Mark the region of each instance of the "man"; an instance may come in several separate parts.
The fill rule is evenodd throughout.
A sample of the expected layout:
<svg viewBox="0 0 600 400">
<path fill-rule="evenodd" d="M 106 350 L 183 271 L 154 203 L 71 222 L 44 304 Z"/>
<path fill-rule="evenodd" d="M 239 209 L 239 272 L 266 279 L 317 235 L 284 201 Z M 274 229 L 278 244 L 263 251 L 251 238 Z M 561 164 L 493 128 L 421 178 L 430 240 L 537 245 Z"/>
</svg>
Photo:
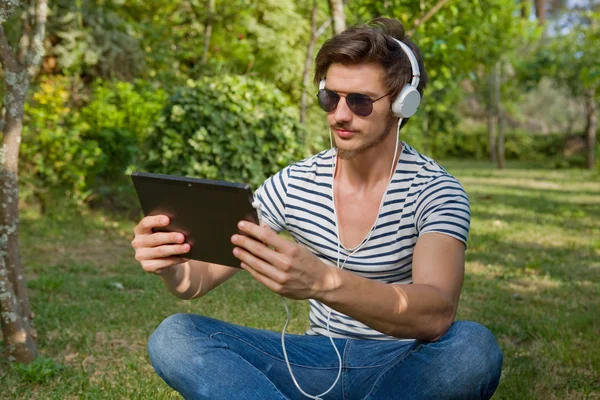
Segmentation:
<svg viewBox="0 0 600 400">
<path fill-rule="evenodd" d="M 247 234 L 231 237 L 242 268 L 270 290 L 292 299 L 310 299 L 310 330 L 304 335 L 285 335 L 285 348 L 279 333 L 243 327 L 198 315 L 180 314 L 166 318 L 149 340 L 149 353 L 153 366 L 165 382 L 187 398 L 210 399 L 455 399 L 490 398 L 498 385 L 503 356 L 491 332 L 475 322 L 454 321 L 464 274 L 464 256 L 470 220 L 468 199 L 459 183 L 436 163 L 398 140 L 397 127 L 406 123 L 406 111 L 397 112 L 395 100 L 412 81 L 421 94 L 427 81 L 419 49 L 406 38 L 400 22 L 382 17 L 364 26 L 351 28 L 327 41 L 317 55 L 315 81 L 320 82 L 319 103 L 327 113 L 335 147 L 288 167 L 266 181 L 255 194 L 262 207 L 265 227 L 242 221 L 238 227 Z M 159 274 L 171 292 L 182 299 L 201 297 L 238 272 L 237 268 L 186 260 L 178 256 L 190 250 L 182 234 L 174 233 L 152 233 L 152 228 L 169 224 L 167 216 L 145 217 L 135 229 L 136 258 L 146 271 Z M 297 242 L 287 241 L 276 234 L 285 228 Z"/>
</svg>

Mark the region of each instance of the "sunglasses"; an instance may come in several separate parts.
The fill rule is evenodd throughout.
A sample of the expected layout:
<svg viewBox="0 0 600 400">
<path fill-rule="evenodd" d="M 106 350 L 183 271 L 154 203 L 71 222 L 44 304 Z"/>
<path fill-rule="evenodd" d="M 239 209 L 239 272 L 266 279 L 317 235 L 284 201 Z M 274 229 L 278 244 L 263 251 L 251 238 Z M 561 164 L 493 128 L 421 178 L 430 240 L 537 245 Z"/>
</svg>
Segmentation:
<svg viewBox="0 0 600 400">
<path fill-rule="evenodd" d="M 320 89 L 317 95 L 319 104 L 322 109 L 328 113 L 332 112 L 336 109 L 341 97 L 345 98 L 348 108 L 355 114 L 362 117 L 367 117 L 373 112 L 373 103 L 389 95 L 391 93 L 388 93 L 376 99 L 373 99 L 366 94 L 354 93 L 350 93 L 344 96 L 339 95 L 337 92 L 327 89 Z"/>
</svg>

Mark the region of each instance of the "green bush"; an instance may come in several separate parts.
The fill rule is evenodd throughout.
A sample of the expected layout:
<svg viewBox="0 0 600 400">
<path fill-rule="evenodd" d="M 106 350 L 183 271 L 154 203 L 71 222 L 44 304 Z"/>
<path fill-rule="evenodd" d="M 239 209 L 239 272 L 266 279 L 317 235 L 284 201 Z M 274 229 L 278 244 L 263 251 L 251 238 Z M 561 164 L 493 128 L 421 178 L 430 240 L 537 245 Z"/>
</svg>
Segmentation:
<svg viewBox="0 0 600 400">
<path fill-rule="evenodd" d="M 102 151 L 97 161 L 99 166 L 99 179 L 111 181 L 123 175 L 128 166 L 139 161 L 139 148 L 144 142 L 152 127 L 158 118 L 167 100 L 167 95 L 163 90 L 154 88 L 142 82 L 131 83 L 127 82 L 108 82 L 99 80 L 93 85 L 91 100 L 81 111 L 81 117 L 87 126 L 85 135 L 86 139 L 97 141 Z"/>
<path fill-rule="evenodd" d="M 135 83 L 98 81 L 92 85 L 88 102 L 78 110 L 71 105 L 71 78 L 60 76 L 45 76 L 34 90 L 31 100 L 26 104 L 21 152 L 22 178 L 26 196 L 34 196 L 44 208 L 54 193 L 81 204 L 89 200 L 92 194 L 109 195 L 112 190 L 106 190 L 120 180 L 124 182 L 127 178 L 125 174 L 127 168 L 139 161 L 139 149 L 164 106 L 167 96 L 165 92 L 140 82 Z"/>
<path fill-rule="evenodd" d="M 70 107 L 70 83 L 68 78 L 60 76 L 46 76 L 35 89 L 31 99 L 26 103 L 20 152 L 20 179 L 23 189 L 22 196 L 26 201 L 32 197 L 37 198 L 43 210 L 53 192 L 58 192 L 61 197 L 81 201 L 89 195 L 88 178 L 97 167 L 96 161 L 103 151 L 96 141 L 83 138 L 85 130 L 80 120 L 79 113 Z"/>
<path fill-rule="evenodd" d="M 286 96 L 273 85 L 244 76 L 221 76 L 217 77 L 206 77 L 197 81 L 188 81 L 187 86 L 179 88 L 169 102 L 152 133 L 148 136 L 145 167 L 147 171 L 204 178 L 246 182 L 255 187 L 261 184 L 265 179 L 290 163 L 304 157 L 303 152 L 298 140 L 304 129 L 298 122 L 296 108 L 291 106 Z"/>
<path fill-rule="evenodd" d="M 582 155 L 575 155 L 566 159 L 563 155 L 563 150 L 568 136 L 560 134 L 536 135 L 521 131 L 512 131 L 505 134 L 505 158 L 509 160 L 530 161 L 547 161 L 560 160 L 564 165 L 578 166 Z M 433 148 L 432 157 L 439 159 L 487 159 L 489 155 L 489 141 L 487 131 L 462 133 L 457 132 L 437 136 L 439 142 Z"/>
</svg>

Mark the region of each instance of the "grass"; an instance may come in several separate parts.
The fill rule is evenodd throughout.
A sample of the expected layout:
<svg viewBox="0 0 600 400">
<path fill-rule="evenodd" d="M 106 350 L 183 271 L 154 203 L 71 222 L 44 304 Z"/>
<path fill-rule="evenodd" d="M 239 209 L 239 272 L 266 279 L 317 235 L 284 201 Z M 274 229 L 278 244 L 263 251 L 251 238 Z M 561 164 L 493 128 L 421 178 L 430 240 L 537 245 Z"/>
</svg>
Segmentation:
<svg viewBox="0 0 600 400">
<path fill-rule="evenodd" d="M 600 399 L 600 393 L 600 192 L 600 178 L 597 173 L 578 170 L 544 170 L 510 164 L 506 171 L 495 171 L 487 163 L 449 162 L 442 164 L 461 181 L 471 199 L 472 219 L 465 281 L 457 318 L 477 321 L 489 327 L 496 336 L 503 350 L 505 359 L 501 383 L 495 399 Z M 153 330 L 166 316 L 179 312 L 200 313 L 244 325 L 280 331 L 285 321 L 285 311 L 279 298 L 242 273 L 198 301 L 181 301 L 168 294 L 159 278 L 144 273 L 134 259 L 130 243 L 134 223 L 94 212 L 78 215 L 59 214 L 41 218 L 32 210 L 24 209 L 22 213 L 21 244 L 42 358 L 27 366 L 12 366 L 0 360 L 0 398 L 47 399 L 99 398 L 158 399 L 179 398 L 152 370 L 146 354 L 146 340 Z M 308 303 L 288 301 L 292 317 L 288 331 L 297 334 L 307 329 Z"/>
</svg>

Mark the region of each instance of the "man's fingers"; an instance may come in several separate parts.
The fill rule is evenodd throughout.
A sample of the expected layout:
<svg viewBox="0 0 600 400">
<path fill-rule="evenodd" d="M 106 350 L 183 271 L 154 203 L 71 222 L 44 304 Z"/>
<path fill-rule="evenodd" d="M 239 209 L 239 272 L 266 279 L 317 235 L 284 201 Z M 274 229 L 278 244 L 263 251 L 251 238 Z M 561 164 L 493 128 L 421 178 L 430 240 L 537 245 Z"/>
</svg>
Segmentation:
<svg viewBox="0 0 600 400">
<path fill-rule="evenodd" d="M 175 232 L 159 232 L 151 234 L 143 235 L 136 235 L 132 241 L 131 244 L 134 249 L 139 249 L 155 247 L 163 245 L 183 243 L 186 240 L 183 234 Z"/>
<path fill-rule="evenodd" d="M 293 245 L 287 240 L 282 238 L 274 231 L 266 225 L 260 226 L 247 221 L 242 221 L 238 224 L 238 228 L 243 232 L 257 239 L 266 245 L 273 247 L 276 251 L 284 253 L 293 248 Z"/>
<path fill-rule="evenodd" d="M 256 270 L 251 266 L 245 263 L 241 263 L 241 267 L 253 276 L 257 281 L 276 293 L 280 293 L 281 289 L 282 289 L 282 285 L 277 282 L 273 280 L 269 277 L 262 274 Z"/>
<path fill-rule="evenodd" d="M 189 244 L 185 243 L 184 244 L 172 245 L 166 245 L 150 248 L 144 248 L 136 250 L 136 260 L 141 262 L 143 261 L 161 259 L 167 258 L 173 256 L 178 256 L 182 254 L 187 253 L 191 248 Z"/>
<path fill-rule="evenodd" d="M 286 261 L 286 255 L 278 252 L 268 247 L 269 244 L 264 242 L 260 242 L 255 238 L 243 235 L 234 235 L 232 238 L 232 243 L 246 250 L 250 254 L 254 255 L 258 258 L 278 267 L 279 268 L 285 270 L 288 266 Z"/>
<path fill-rule="evenodd" d="M 234 256 L 244 263 L 250 266 L 254 270 L 261 274 L 278 283 L 283 283 L 285 280 L 285 274 L 280 270 L 271 264 L 268 260 L 266 261 L 243 249 L 244 248 L 236 247 L 234 250 Z"/>
<path fill-rule="evenodd" d="M 152 233 L 152 228 L 156 227 L 165 226 L 169 225 L 169 218 L 164 215 L 158 215 L 154 216 L 148 216 L 142 219 L 136 227 L 135 226 L 134 233 L 137 235 L 141 235 L 148 234 Z"/>
<path fill-rule="evenodd" d="M 185 239 L 184 235 L 180 233 L 174 232 L 160 232 L 149 235 L 143 237 L 143 246 L 139 247 L 156 247 L 162 245 L 176 244 L 183 243 Z"/>
</svg>

